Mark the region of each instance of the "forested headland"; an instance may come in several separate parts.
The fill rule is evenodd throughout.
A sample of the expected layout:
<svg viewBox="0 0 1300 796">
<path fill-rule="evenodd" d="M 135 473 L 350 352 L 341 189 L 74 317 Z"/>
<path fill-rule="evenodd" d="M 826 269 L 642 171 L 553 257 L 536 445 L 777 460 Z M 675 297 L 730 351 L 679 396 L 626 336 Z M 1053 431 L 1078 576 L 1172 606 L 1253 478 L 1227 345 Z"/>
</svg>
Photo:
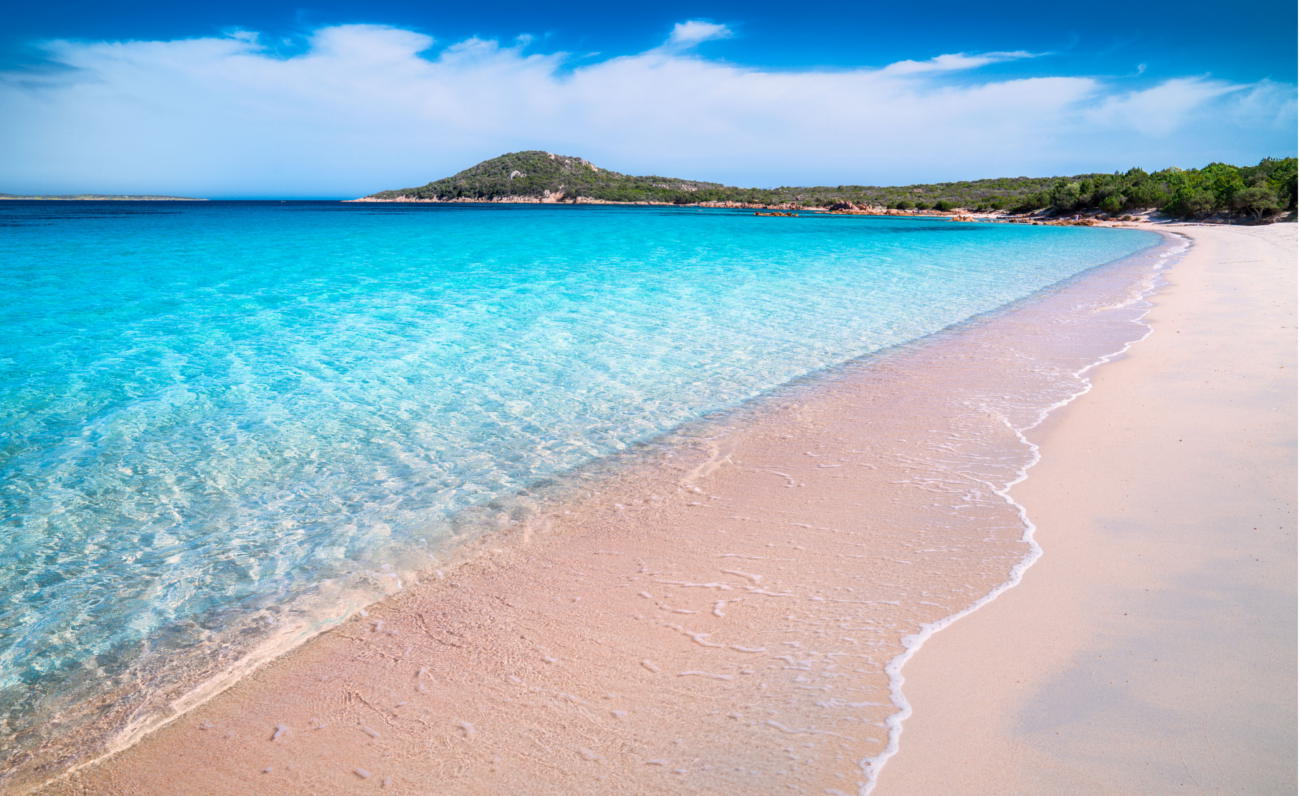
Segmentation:
<svg viewBox="0 0 1300 796">
<path fill-rule="evenodd" d="M 1100 213 L 1112 215 L 1153 211 L 1175 218 L 1204 218 L 1269 219 L 1297 212 L 1297 158 L 1267 158 L 1250 167 L 1216 163 L 1197 169 L 1166 168 L 1152 173 L 1136 168 L 1124 172 L 1083 174 L 1063 177 L 1014 177 L 900 186 L 864 186 L 856 185 L 761 188 L 738 188 L 717 183 L 652 176 L 634 176 L 606 170 L 580 158 L 526 150 L 490 159 L 449 177 L 412 188 L 384 191 L 365 197 L 364 201 L 639 203 L 908 211 L 1038 213 L 1061 214 Z"/>
</svg>

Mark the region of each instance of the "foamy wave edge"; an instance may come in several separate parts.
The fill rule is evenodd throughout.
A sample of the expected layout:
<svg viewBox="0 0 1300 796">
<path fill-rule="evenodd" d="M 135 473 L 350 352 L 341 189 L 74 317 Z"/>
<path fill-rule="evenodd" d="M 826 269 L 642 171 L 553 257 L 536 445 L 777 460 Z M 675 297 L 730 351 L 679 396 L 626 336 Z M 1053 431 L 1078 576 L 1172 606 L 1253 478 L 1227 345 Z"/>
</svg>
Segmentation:
<svg viewBox="0 0 1300 796">
<path fill-rule="evenodd" d="M 1032 423 L 1017 428 L 1006 417 L 1001 418 L 1029 452 L 1029 460 L 1019 468 L 1017 476 L 1001 487 L 989 487 L 1017 512 L 1024 527 L 1021 538 L 1030 548 L 1025 557 L 1011 569 L 1008 579 L 962 610 L 933 622 L 922 625 L 919 631 L 902 638 L 903 650 L 885 666 L 889 680 L 891 701 L 897 710 L 887 718 L 888 740 L 886 747 L 880 754 L 862 760 L 859 764 L 865 776 L 859 790 L 860 796 L 872 794 L 884 765 L 899 751 L 904 721 L 912 715 L 912 706 L 905 696 L 903 668 L 916 652 L 935 634 L 990 603 L 1020 583 L 1024 575 L 1043 555 L 1043 549 L 1036 539 L 1037 527 L 1024 506 L 1011 497 L 1010 490 L 1028 478 L 1029 472 L 1042 458 L 1040 446 L 1029 439 L 1026 434 L 1039 426 L 1053 413 L 1091 391 L 1094 382 L 1087 376 L 1091 371 L 1124 355 L 1134 346 L 1150 336 L 1155 329 L 1146 319 L 1154 305 L 1149 298 L 1166 284 L 1162 274 L 1180 260 L 1193 245 L 1191 238 L 1181 234 L 1157 230 L 1166 239 L 1160 248 L 1169 247 L 1157 255 L 1142 289 L 1134 293 L 1123 303 L 1108 308 L 1118 309 L 1143 304 L 1147 305 L 1134 320 L 1135 324 L 1145 327 L 1145 331 L 1116 350 L 1105 354 L 1070 375 L 1082 383 L 1077 392 L 1040 410 Z"/>
</svg>

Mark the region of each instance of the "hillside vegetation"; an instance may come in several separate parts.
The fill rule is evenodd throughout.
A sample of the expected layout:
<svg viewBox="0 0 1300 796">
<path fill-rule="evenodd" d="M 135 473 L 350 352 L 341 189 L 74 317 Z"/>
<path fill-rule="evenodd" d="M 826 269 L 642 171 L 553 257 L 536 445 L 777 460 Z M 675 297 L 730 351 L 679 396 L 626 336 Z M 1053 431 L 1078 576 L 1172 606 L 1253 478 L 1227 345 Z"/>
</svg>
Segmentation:
<svg viewBox="0 0 1300 796">
<path fill-rule="evenodd" d="M 573 201 L 576 197 L 615 202 L 645 202 L 690 203 L 705 201 L 726 201 L 720 198 L 745 191 L 714 183 L 650 176 L 645 177 L 633 176 L 598 168 L 586 160 L 539 151 L 522 151 L 487 160 L 449 177 L 431 182 L 421 187 L 380 192 L 368 198 L 381 199 L 411 198 L 425 200 L 453 201 L 457 200 L 488 201 L 511 197 Z"/>
<path fill-rule="evenodd" d="M 456 174 L 419 187 L 379 192 L 365 199 L 376 201 L 461 201 L 640 202 L 682 204 L 734 204 L 798 207 L 887 208 L 902 210 L 951 210 L 1066 213 L 1101 212 L 1113 214 L 1153 209 L 1175 217 L 1231 216 L 1261 218 L 1297 210 L 1297 159 L 1264 159 L 1258 165 L 1241 167 L 1216 162 L 1201 169 L 1165 169 L 1152 174 L 1136 168 L 1122 173 L 1040 178 L 1018 177 L 890 187 L 849 185 L 804 187 L 740 188 L 714 183 L 654 176 L 633 176 L 602 169 L 580 158 L 526 150 L 490 159 Z"/>
</svg>

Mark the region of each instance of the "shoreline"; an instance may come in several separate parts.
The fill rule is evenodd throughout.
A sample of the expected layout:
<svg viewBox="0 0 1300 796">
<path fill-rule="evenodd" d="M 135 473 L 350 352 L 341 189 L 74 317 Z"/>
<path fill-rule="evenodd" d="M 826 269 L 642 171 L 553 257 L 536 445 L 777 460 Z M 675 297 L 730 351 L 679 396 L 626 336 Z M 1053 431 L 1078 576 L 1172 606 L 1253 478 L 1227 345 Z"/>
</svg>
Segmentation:
<svg viewBox="0 0 1300 796">
<path fill-rule="evenodd" d="M 918 633 L 904 639 L 905 650 L 886 667 L 891 679 L 891 695 L 898 710 L 889 719 L 891 733 L 888 747 L 872 763 L 877 775 L 864 786 L 862 794 L 875 792 L 885 765 L 899 753 L 904 723 L 914 714 L 914 707 L 904 688 L 906 678 L 903 672 L 905 666 L 935 635 L 984 608 L 1021 584 L 1025 575 L 1043 556 L 1044 550 L 1037 538 L 1039 527 L 1033 520 L 1027 507 L 1011 495 L 1017 486 L 1028 480 L 1032 470 L 1043 461 L 1042 446 L 1031 439 L 1037 430 L 1054 418 L 1060 411 L 1092 391 L 1094 386 L 1093 371 L 1127 355 L 1132 348 L 1147 339 L 1155 330 L 1146 320 L 1151 310 L 1150 297 L 1161 289 L 1165 272 L 1179 262 L 1192 247 L 1194 241 L 1186 236 L 1164 233 L 1166 245 L 1174 243 L 1176 237 L 1183 238 L 1183 243 L 1169 252 L 1170 262 L 1158 265 L 1155 280 L 1140 298 L 1146 308 L 1133 320 L 1147 328 L 1140 336 L 1124 342 L 1119 349 L 1101 356 L 1072 374 L 1081 382 L 1081 390 L 1041 409 L 1038 416 L 1030 425 L 1015 429 L 1017 437 L 1031 452 L 1031 458 L 1020 470 L 1015 479 L 996 491 L 1007 503 L 1015 508 L 1025 529 L 1022 539 L 1032 547 L 1026 557 L 1013 568 L 1007 580 L 966 608 L 935 623 L 923 627 Z"/>
<path fill-rule="evenodd" d="M 834 206 L 808 206 L 792 202 L 764 203 L 717 201 L 679 203 L 646 200 L 634 201 L 603 200 L 580 196 L 573 200 L 548 197 L 512 196 L 487 198 L 445 198 L 426 199 L 409 196 L 390 198 L 377 198 L 370 196 L 339 200 L 343 203 L 410 204 L 501 204 L 575 206 L 589 205 L 606 206 L 627 206 L 798 211 L 814 214 L 857 216 L 944 219 L 961 223 L 1002 223 L 1069 226 L 1100 226 L 1153 229 L 1169 226 L 1198 226 L 1205 225 L 1235 227 L 1267 226 L 1282 223 L 1294 223 L 1295 219 L 1282 214 L 1264 219 L 1248 220 L 1213 217 L 1195 220 L 1156 217 L 1156 211 L 1151 209 L 1112 214 L 1092 210 L 1066 215 L 1054 215 L 1039 211 L 1028 213 L 1012 213 L 1001 211 L 973 211 L 958 207 L 948 211 L 910 209 L 906 210 L 875 206 L 863 206 L 844 209 Z"/>
<path fill-rule="evenodd" d="M 1294 225 L 1249 233 L 1241 229 L 1187 228 L 1198 243 L 1153 299 L 1151 338 L 1096 376 L 1094 390 L 1031 434 L 1045 453 L 1040 473 L 1012 490 L 1041 525 L 1045 555 L 1017 590 L 942 635 L 907 669 L 907 693 L 916 711 L 903 735 L 901 751 L 876 788 L 880 794 L 1095 792 L 1286 792 L 1295 788 L 1295 303 L 1295 229 Z"/>
<path fill-rule="evenodd" d="M 173 736 L 172 744 L 174 748 L 175 738 L 182 730 L 177 729 L 178 724 L 191 724 L 188 730 L 194 730 L 194 726 L 198 726 L 200 731 L 205 730 L 201 723 L 208 722 L 209 719 L 190 718 L 192 714 L 186 714 L 185 717 L 178 718 L 173 726 L 167 727 L 160 731 L 144 739 L 143 743 L 127 750 L 119 756 L 108 761 L 107 765 L 95 766 L 85 770 L 88 775 L 93 774 L 98 774 L 102 775 L 108 770 L 109 779 L 117 779 L 117 775 L 122 774 L 122 766 L 117 764 L 122 762 L 123 758 L 130 757 L 139 757 L 141 753 L 139 754 L 135 751 L 141 748 L 143 744 L 149 744 L 152 747 L 160 736 Z M 690 472 L 697 472 L 697 475 L 707 476 L 722 467 L 728 466 L 726 458 L 715 460 L 716 456 L 711 454 L 710 458 L 706 458 L 703 462 L 697 462 L 693 463 Z M 292 666 L 292 661 L 304 657 L 304 653 L 294 653 L 267 666 L 247 680 L 256 680 L 260 678 L 269 670 L 285 669 Z M 509 558 L 513 555 L 523 554 L 525 558 L 529 553 L 528 546 L 526 546 L 526 539 L 529 535 L 530 531 L 525 531 L 524 535 L 525 539 L 524 545 L 520 549 L 503 552 L 499 549 L 491 550 L 489 557 Z M 685 635 L 693 637 L 694 643 L 703 648 L 716 648 L 723 645 L 712 643 L 706 639 L 712 633 L 692 633 L 686 632 Z M 474 570 L 474 574 L 484 577 L 485 567 L 489 570 L 495 566 L 492 562 L 474 561 L 463 565 Z M 203 707 L 195 711 L 195 715 L 207 713 L 211 713 L 208 709 L 209 707 L 225 701 L 228 709 L 230 697 L 219 697 Z M 343 635 L 342 630 L 334 630 L 336 631 L 326 632 L 324 636 L 318 637 L 316 641 L 312 641 L 306 646 L 321 645 L 321 639 L 328 639 L 328 637 L 338 635 Z M 701 678 L 709 678 L 717 673 L 714 672 L 689 670 L 682 672 L 682 675 L 690 675 L 701 676 Z M 344 623 L 344 628 L 350 627 L 354 627 L 358 624 L 363 627 L 367 620 L 363 619 L 355 619 L 350 622 Z M 495 544 L 503 545 L 507 543 L 497 537 L 497 540 L 488 540 L 484 541 L 484 545 L 489 546 Z M 723 588 L 723 584 L 713 583 L 715 584 L 700 583 L 702 584 L 694 584 L 698 587 L 719 588 Z M 718 610 L 718 604 L 715 604 L 712 608 L 711 614 L 722 619 L 723 612 Z M 1081 280 L 1087 280 L 1087 272 L 1082 276 L 1071 277 L 1067 282 L 1077 282 Z M 54 783 L 50 792 L 62 792 L 60 788 L 60 783 Z M 324 786 L 320 783 L 315 783 L 313 787 L 330 789 L 328 787 L 338 787 L 338 783 L 334 783 L 334 786 Z M 235 686 L 230 692 L 238 691 L 248 682 L 241 682 Z M 560 540 L 552 537 L 546 541 L 553 545 L 560 544 Z M 772 722 L 767 722 L 770 727 L 775 722 L 776 726 L 788 727 L 772 718 Z M 476 731 L 460 729 L 462 735 L 473 735 Z M 589 525 L 586 531 L 590 532 L 592 531 L 599 532 L 599 528 Z M 961 337 L 962 332 L 959 329 L 958 332 L 950 334 L 950 337 Z M 81 780 L 83 775 L 80 773 L 73 775 L 73 779 Z M 391 598 L 390 602 L 398 601 L 402 600 L 402 595 L 395 598 Z M 134 765 L 129 766 L 136 771 L 136 775 L 140 773 L 140 769 Z M 758 588 L 759 581 L 754 579 L 752 586 Z M 984 321 L 974 321 L 975 326 L 986 322 Z M 441 591 L 444 595 L 447 591 L 447 587 L 442 587 Z M 605 520 L 612 519 L 606 514 L 601 519 Z M 789 480 L 789 473 L 780 473 Z M 182 745 L 188 743 L 192 743 L 192 739 L 189 741 L 181 741 Z M 732 645 L 744 649 L 751 649 L 740 645 Z M 64 784 L 72 787 L 68 780 L 64 780 Z M 866 756 L 867 760 L 880 756 Z M 447 580 L 456 580 L 456 575 L 454 575 Z M 698 611 L 685 611 L 685 613 L 698 613 Z M 112 773 L 115 766 L 118 770 L 116 774 Z M 274 735 L 279 736 L 278 727 Z M 649 670 L 649 667 L 642 666 L 642 669 Z M 1099 269 L 1104 269 L 1106 265 L 1102 265 Z M 895 732 L 891 731 L 889 735 L 893 736 Z M 781 436 L 788 436 L 788 434 L 781 434 Z M 724 678 L 722 682 L 729 682 Z M 451 588 L 456 588 L 453 583 Z M 1006 588 L 1004 583 L 1001 588 Z M 970 325 L 973 321 L 967 321 Z M 760 593 L 764 589 L 758 589 Z M 879 760 L 885 760 L 882 756 Z M 1092 269 L 1092 271 L 1097 271 L 1097 269 Z M 416 587 L 421 589 L 426 587 Z M 725 588 L 730 589 L 733 587 L 726 587 Z M 380 620 L 381 625 L 384 620 Z M 835 735 L 832 731 L 830 735 Z M 944 333 L 940 333 L 942 337 Z M 798 408 L 796 407 L 796 415 Z M 722 679 L 720 675 L 718 679 Z M 109 788 L 111 792 L 113 788 Z M 853 543 L 858 545 L 858 542 Z M 776 595 L 781 597 L 781 594 Z M 416 678 L 419 679 L 419 674 Z M 870 773 L 867 777 L 870 778 Z"/>
</svg>

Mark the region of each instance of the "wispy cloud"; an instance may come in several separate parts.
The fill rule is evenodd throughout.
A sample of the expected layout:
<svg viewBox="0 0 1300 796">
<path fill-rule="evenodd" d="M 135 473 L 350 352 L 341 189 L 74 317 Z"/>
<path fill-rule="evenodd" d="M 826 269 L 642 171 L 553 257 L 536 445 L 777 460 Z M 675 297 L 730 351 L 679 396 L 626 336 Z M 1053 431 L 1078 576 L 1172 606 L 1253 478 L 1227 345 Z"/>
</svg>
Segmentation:
<svg viewBox="0 0 1300 796">
<path fill-rule="evenodd" d="M 678 49 L 692 47 L 709 40 L 732 38 L 733 32 L 725 25 L 702 20 L 689 20 L 675 25 L 666 43 L 668 47 Z"/>
<path fill-rule="evenodd" d="M 1034 53 L 1023 51 L 1013 51 L 991 52 L 972 54 L 963 53 L 943 54 L 924 61 L 907 60 L 890 64 L 881 71 L 886 74 L 902 75 L 957 71 L 972 69 L 995 63 L 1040 57 L 1043 53 Z"/>
<path fill-rule="evenodd" d="M 897 182 L 1244 160 L 1294 151 L 1295 87 L 1269 83 L 1230 84 L 1203 76 L 1152 83 L 1044 73 L 1029 76 L 980 78 L 980 66 L 1035 58 L 1029 51 L 950 54 L 871 69 L 771 71 L 710 60 L 691 48 L 731 34 L 723 24 L 693 20 L 677 24 L 662 46 L 643 53 L 572 62 L 566 54 L 534 52 L 527 36 L 507 43 L 480 38 L 442 43 L 423 33 L 380 25 L 331 26 L 314 31 L 299 54 L 284 58 L 253 32 L 171 41 L 49 42 L 45 51 L 57 69 L 0 75 L 0 190 L 162 191 L 208 195 L 350 195 L 420 183 L 505 151 L 531 147 L 582 155 L 620 171 L 665 173 L 744 184 Z"/>
<path fill-rule="evenodd" d="M 1225 115 L 1225 122 L 1244 122 L 1248 104 L 1262 105 L 1284 115 L 1288 106 L 1294 119 L 1296 105 L 1295 90 L 1288 91 L 1274 83 L 1231 83 L 1203 77 L 1172 79 L 1151 87 L 1109 96 L 1087 112 L 1087 121 L 1100 127 L 1136 130 L 1150 137 L 1163 138 L 1175 133 L 1202 110 L 1212 108 Z M 1277 120 L 1265 120 L 1265 125 L 1274 126 Z"/>
</svg>

